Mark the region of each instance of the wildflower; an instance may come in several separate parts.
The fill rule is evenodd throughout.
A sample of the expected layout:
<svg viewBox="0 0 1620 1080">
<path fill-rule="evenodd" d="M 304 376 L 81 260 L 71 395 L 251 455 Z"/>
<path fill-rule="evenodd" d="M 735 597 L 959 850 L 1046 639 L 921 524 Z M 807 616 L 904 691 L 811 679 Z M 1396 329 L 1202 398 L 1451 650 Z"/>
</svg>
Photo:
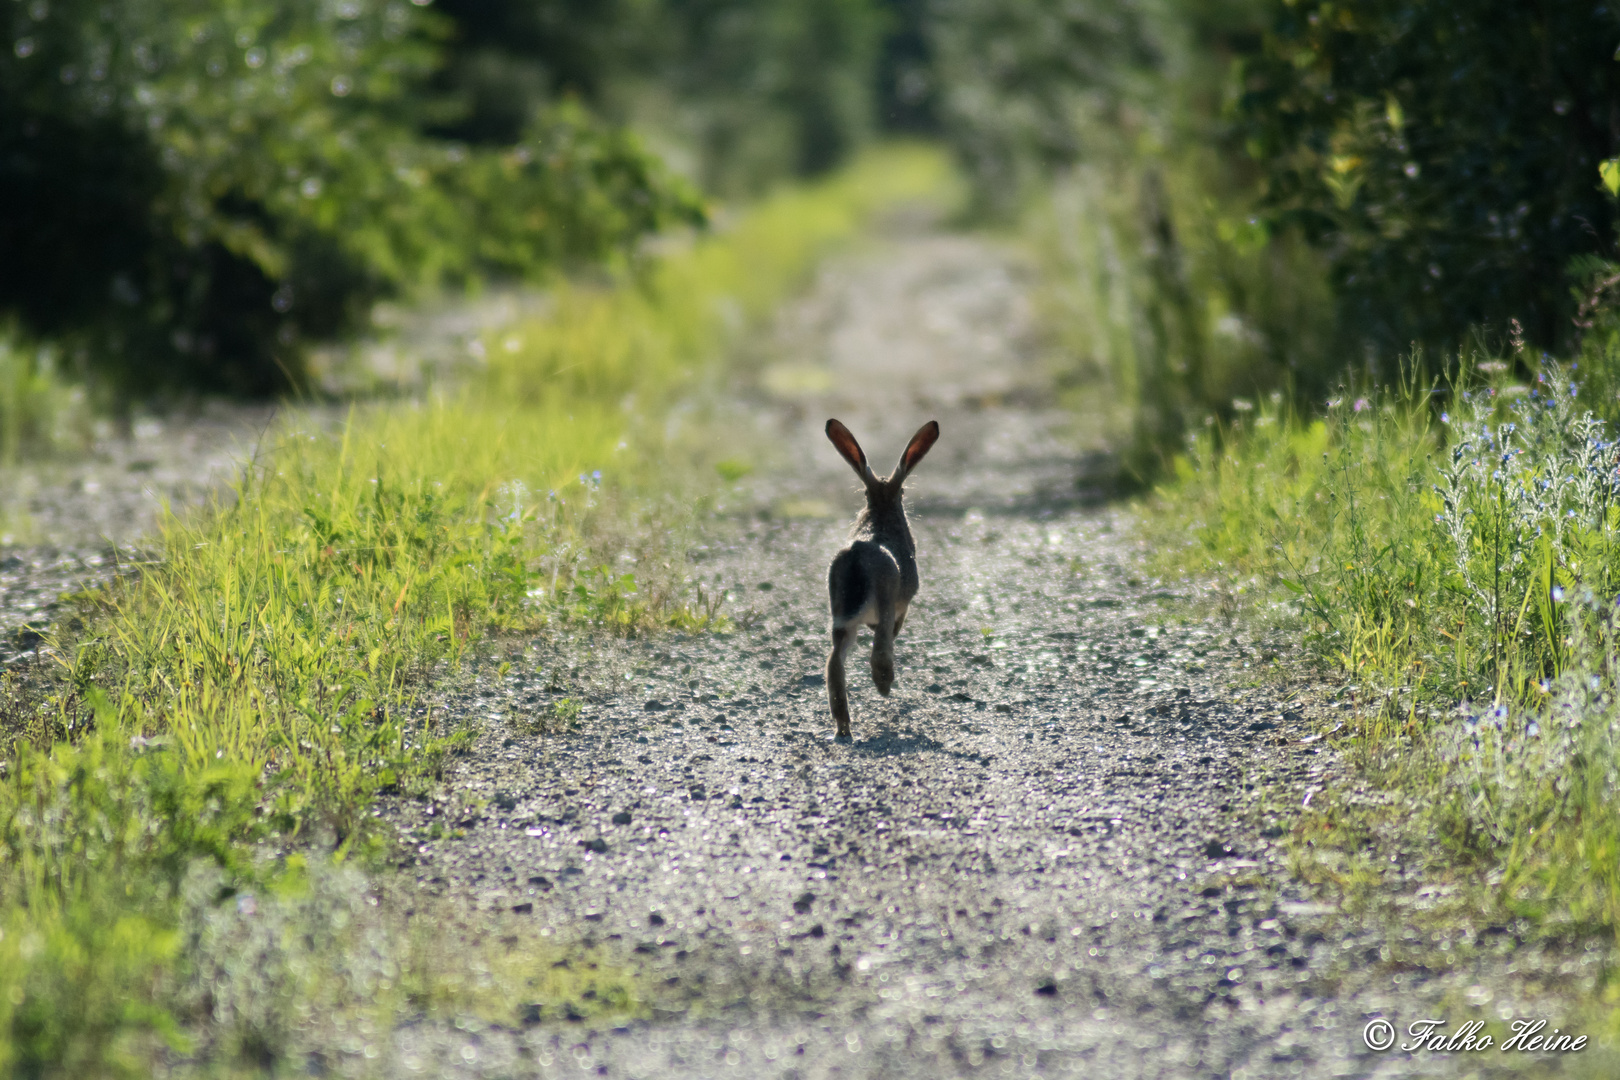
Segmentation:
<svg viewBox="0 0 1620 1080">
<path fill-rule="evenodd" d="M 1368 407 L 1368 401 L 1364 398 L 1358 398 L 1353 405 L 1353 411 L 1358 413 L 1364 410 Z"/>
<path fill-rule="evenodd" d="M 1553 602 L 1558 603 L 1563 601 L 1565 594 L 1562 586 L 1556 585 L 1552 587 L 1550 595 Z"/>
</svg>

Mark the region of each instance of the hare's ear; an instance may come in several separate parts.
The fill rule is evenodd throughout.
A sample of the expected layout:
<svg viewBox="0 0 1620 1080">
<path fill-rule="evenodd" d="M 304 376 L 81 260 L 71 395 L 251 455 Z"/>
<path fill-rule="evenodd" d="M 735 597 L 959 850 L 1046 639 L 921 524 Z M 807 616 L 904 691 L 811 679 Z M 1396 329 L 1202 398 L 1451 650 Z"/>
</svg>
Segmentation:
<svg viewBox="0 0 1620 1080">
<path fill-rule="evenodd" d="M 919 429 L 910 441 L 902 455 L 894 479 L 903 480 L 928 452 L 939 437 L 939 426 L 937 421 L 930 421 Z"/>
<path fill-rule="evenodd" d="M 844 425 L 836 419 L 829 419 L 825 429 L 827 436 L 839 453 L 851 466 L 863 480 L 871 479 L 872 474 L 863 451 L 854 437 Z"/>
</svg>

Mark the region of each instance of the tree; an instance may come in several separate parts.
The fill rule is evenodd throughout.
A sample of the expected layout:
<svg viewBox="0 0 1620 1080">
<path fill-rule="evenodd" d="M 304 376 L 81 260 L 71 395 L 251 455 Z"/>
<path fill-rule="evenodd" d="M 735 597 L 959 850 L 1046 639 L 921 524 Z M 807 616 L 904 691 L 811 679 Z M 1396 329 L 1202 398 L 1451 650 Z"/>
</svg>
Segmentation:
<svg viewBox="0 0 1620 1080">
<path fill-rule="evenodd" d="M 1403 351 L 1414 341 L 1442 353 L 1465 344 L 1476 327 L 1503 330 L 1516 318 L 1533 345 L 1562 349 L 1574 334 L 1570 268 L 1578 257 L 1612 249 L 1616 211 L 1598 185 L 1598 163 L 1620 151 L 1620 8 L 1567 0 L 1531 4 L 1516 0 L 1282 0 L 1260 48 L 1244 62 L 1238 116 L 1264 180 L 1271 219 L 1298 223 L 1332 256 L 1346 324 L 1386 351 Z"/>
</svg>

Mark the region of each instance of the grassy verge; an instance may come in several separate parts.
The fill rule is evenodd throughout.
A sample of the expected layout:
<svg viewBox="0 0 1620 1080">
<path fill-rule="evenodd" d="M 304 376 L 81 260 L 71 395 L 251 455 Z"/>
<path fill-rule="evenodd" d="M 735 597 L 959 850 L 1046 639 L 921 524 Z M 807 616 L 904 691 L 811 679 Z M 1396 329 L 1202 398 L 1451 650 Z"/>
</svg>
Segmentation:
<svg viewBox="0 0 1620 1080">
<path fill-rule="evenodd" d="M 72 387 L 53 369 L 61 351 L 32 343 L 13 330 L 0 325 L 0 468 L 13 465 L 25 457 L 48 452 L 54 448 L 84 442 L 89 418 L 82 390 Z M 0 505 L 0 532 L 7 530 L 6 508 Z"/>
<path fill-rule="evenodd" d="M 949 176 L 937 155 L 905 149 L 877 152 L 829 182 L 769 198 L 719 233 L 664 256 L 633 281 L 557 288 L 548 316 L 490 336 L 487 375 L 461 390 L 409 406 L 356 407 L 336 426 L 304 413 L 280 423 L 229 499 L 208 514 L 167 524 L 151 566 L 82 601 L 79 625 L 60 631 L 48 669 L 6 678 L 0 702 L 5 747 L 0 785 L 0 1070 L 17 1076 L 148 1074 L 155 1054 L 198 1054 L 221 1070 L 273 1066 L 288 1019 L 243 1020 L 219 1001 L 246 999 L 262 964 L 221 964 L 205 930 L 220 905 L 244 903 L 296 925 L 310 875 L 299 852 L 335 851 L 339 859 L 380 849 L 367 809 L 378 792 L 430 785 L 460 738 L 421 706 L 423 690 L 487 638 L 582 621 L 621 631 L 711 625 L 716 608 L 672 570 L 658 582 L 613 570 L 612 547 L 634 531 L 638 496 L 668 489 L 653 422 L 684 385 L 723 364 L 731 341 L 802 282 L 820 256 L 890 205 L 939 195 Z M 341 1000 L 430 1010 L 445 1000 L 431 987 L 394 997 L 410 965 L 388 952 L 371 984 L 347 970 L 342 942 L 311 951 L 314 979 Z M 320 1011 L 322 998 L 289 973 L 267 999 Z M 462 973 L 436 982 L 493 1001 L 490 979 Z M 630 1001 L 627 991 L 593 988 L 592 1001 Z"/>
<path fill-rule="evenodd" d="M 1620 492 L 1615 431 L 1588 412 L 1568 374 L 1550 364 L 1522 383 L 1508 364 L 1490 361 L 1441 388 L 1406 386 L 1336 396 L 1321 419 L 1296 416 L 1280 404 L 1262 405 L 1196 439 L 1148 513 L 1148 527 L 1166 539 L 1168 564 L 1218 581 L 1229 602 L 1279 614 L 1300 626 L 1309 650 L 1339 674 L 1340 691 L 1361 706 L 1333 737 L 1369 782 L 1370 792 L 1322 793 L 1298 819 L 1299 852 L 1324 885 L 1354 894 L 1378 885 L 1402 863 L 1429 862 L 1459 890 L 1448 911 L 1460 921 L 1518 925 L 1548 942 L 1620 938 L 1620 719 L 1614 658 L 1620 638 Z"/>
<path fill-rule="evenodd" d="M 1153 478 L 1188 430 L 1208 417 L 1232 418 L 1236 401 L 1250 400 L 1334 369 L 1340 345 L 1333 324 L 1334 305 L 1324 260 L 1292 231 L 1270 231 L 1258 220 L 1253 189 L 1221 154 L 1190 141 L 1098 124 L 1086 143 L 1094 149 L 1085 162 L 1055 177 L 1046 193 L 1031 205 L 1021 228 L 1039 257 L 1045 283 L 1038 297 L 1054 348 L 1067 362 L 1061 375 L 1067 401 L 1108 431 L 1126 469 L 1137 478 Z"/>
</svg>

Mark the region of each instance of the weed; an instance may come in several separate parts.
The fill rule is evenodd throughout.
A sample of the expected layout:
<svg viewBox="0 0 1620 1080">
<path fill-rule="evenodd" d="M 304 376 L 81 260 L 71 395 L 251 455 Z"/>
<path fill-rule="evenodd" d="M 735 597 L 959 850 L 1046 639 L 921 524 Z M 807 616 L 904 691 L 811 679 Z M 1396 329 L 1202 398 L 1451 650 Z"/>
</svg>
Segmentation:
<svg viewBox="0 0 1620 1080">
<path fill-rule="evenodd" d="M 11 466 L 24 457 L 41 455 L 63 444 L 83 442 L 88 416 L 83 390 L 69 387 L 54 371 L 61 350 L 30 342 L 10 328 L 0 324 L 0 466 Z M 0 530 L 17 531 L 20 523 L 6 519 L 13 509 L 0 506 Z"/>
</svg>

